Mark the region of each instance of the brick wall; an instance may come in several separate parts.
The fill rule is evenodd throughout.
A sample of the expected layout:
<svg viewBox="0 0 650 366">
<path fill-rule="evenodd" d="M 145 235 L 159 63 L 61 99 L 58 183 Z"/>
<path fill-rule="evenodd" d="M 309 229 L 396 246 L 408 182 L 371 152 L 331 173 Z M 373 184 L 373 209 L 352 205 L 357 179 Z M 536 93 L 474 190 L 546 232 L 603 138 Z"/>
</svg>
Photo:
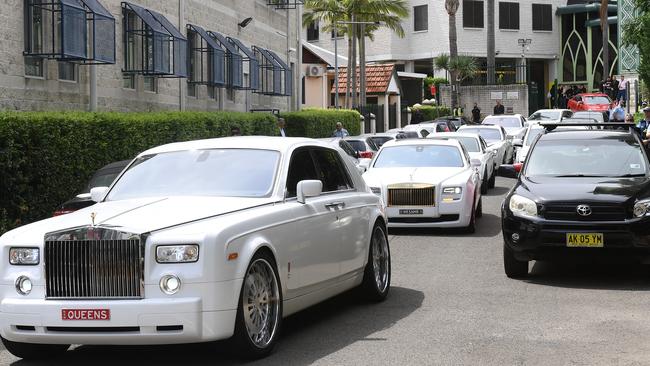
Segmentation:
<svg viewBox="0 0 650 366">
<path fill-rule="evenodd" d="M 492 99 L 498 94 L 502 95 L 501 102 L 507 110 L 512 107 L 512 113 L 528 116 L 529 107 L 528 100 L 528 87 L 525 85 L 497 85 L 493 86 L 460 86 L 459 105 L 463 107 L 465 116 L 471 118 L 471 110 L 473 109 L 474 103 L 478 103 L 482 116 L 491 115 L 496 104 L 496 99 Z M 441 99 L 441 104 L 449 106 L 451 103 L 451 90 L 449 86 L 442 86 L 440 91 Z M 509 96 L 514 99 L 508 99 Z M 516 94 L 517 99 L 514 98 Z"/>
</svg>

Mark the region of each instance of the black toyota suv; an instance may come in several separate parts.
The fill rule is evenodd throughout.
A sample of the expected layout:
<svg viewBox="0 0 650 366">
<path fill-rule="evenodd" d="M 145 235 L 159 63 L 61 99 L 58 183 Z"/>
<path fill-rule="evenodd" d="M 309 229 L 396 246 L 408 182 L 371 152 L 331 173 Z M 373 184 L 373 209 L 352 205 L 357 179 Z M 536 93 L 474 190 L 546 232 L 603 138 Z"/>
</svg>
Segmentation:
<svg viewBox="0 0 650 366">
<path fill-rule="evenodd" d="M 528 274 L 528 261 L 589 254 L 622 255 L 632 255 L 646 263 L 650 258 L 650 178 L 647 154 L 633 126 L 624 127 L 620 124 L 600 123 L 584 129 L 585 124 L 544 124 L 545 130 L 533 144 L 524 164 L 504 165 L 499 169 L 499 175 L 518 179 L 516 184 L 507 195 L 502 206 L 502 220 L 504 268 L 507 276 L 512 278 L 523 277 Z M 575 130 L 566 128 L 570 126 L 576 126 Z M 555 130 L 558 125 L 563 128 Z"/>
</svg>

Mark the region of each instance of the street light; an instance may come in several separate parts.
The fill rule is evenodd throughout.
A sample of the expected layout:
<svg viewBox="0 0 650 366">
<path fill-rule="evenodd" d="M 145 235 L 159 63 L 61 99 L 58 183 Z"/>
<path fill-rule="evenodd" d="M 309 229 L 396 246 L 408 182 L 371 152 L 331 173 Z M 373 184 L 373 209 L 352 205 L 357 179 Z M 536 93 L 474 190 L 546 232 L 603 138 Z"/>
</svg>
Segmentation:
<svg viewBox="0 0 650 366">
<path fill-rule="evenodd" d="M 530 46 L 532 43 L 532 39 L 525 39 L 521 38 L 523 39 L 518 39 L 518 45 L 522 47 L 522 51 L 521 56 L 522 60 L 522 64 L 519 68 L 521 69 L 519 70 L 518 71 L 520 80 L 524 83 L 526 83 L 526 61 L 525 59 L 526 55 L 526 51 L 530 50 Z"/>
<path fill-rule="evenodd" d="M 335 99 L 335 108 L 339 110 L 339 76 L 338 53 L 338 26 L 341 25 L 355 24 L 366 25 L 379 25 L 382 23 L 377 21 L 375 22 L 349 21 L 335 21 L 333 25 L 334 27 L 334 37 L 335 59 L 335 88 L 336 92 Z M 350 81 L 350 70 L 348 70 L 348 84 Z M 364 30 L 362 26 L 362 35 Z M 350 57 L 350 55 L 347 56 Z"/>
</svg>

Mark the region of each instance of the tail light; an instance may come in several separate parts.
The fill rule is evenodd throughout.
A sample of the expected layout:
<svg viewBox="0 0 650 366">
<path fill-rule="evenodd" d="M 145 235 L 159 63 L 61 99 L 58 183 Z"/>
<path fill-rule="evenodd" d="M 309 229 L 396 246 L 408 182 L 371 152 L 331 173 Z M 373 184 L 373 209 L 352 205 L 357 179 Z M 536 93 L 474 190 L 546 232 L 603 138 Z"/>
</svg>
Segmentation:
<svg viewBox="0 0 650 366">
<path fill-rule="evenodd" d="M 372 159 L 372 158 L 374 154 L 372 151 L 360 151 L 359 153 L 359 157 L 362 158 Z"/>
<path fill-rule="evenodd" d="M 450 130 L 448 126 L 444 126 L 444 132 L 450 132 Z"/>
<path fill-rule="evenodd" d="M 60 210 L 56 210 L 53 214 L 53 216 L 59 216 L 71 213 L 75 211 L 76 210 L 66 209 L 58 209 Z"/>
<path fill-rule="evenodd" d="M 513 166 L 516 172 L 519 173 L 520 173 L 523 167 L 523 163 L 517 163 L 513 164 Z"/>
</svg>

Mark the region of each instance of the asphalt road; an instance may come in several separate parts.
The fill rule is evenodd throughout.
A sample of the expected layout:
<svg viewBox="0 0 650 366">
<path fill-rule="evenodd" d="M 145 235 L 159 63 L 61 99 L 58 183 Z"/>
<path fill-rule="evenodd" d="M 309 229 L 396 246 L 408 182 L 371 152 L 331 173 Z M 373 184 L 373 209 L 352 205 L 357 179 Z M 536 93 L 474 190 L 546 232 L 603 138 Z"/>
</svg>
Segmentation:
<svg viewBox="0 0 650 366">
<path fill-rule="evenodd" d="M 391 231 L 393 266 L 392 288 L 388 299 L 380 304 L 369 304 L 350 292 L 287 319 L 280 343 L 272 357 L 250 364 L 261 365 L 591 365 L 650 365 L 650 269 L 633 263 L 583 263 L 576 265 L 565 263 L 534 263 L 531 278 L 522 281 L 509 279 L 503 274 L 499 207 L 511 181 L 497 180 L 497 188 L 484 198 L 484 217 L 479 220 L 477 234 L 470 235 L 444 230 Z M 198 345 L 155 347 L 77 347 L 60 360 L 37 363 L 20 362 L 3 349 L 0 355 L 0 364 L 29 365 L 235 365 L 247 363 L 232 357 L 222 343 Z"/>
</svg>

